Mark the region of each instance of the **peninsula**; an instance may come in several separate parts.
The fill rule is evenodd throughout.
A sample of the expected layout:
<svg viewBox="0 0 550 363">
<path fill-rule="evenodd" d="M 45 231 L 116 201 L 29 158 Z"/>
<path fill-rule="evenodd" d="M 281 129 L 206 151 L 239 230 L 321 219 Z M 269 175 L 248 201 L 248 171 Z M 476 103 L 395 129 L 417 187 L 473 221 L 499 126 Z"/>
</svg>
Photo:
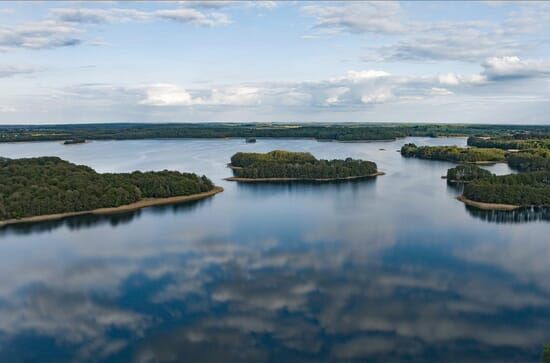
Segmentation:
<svg viewBox="0 0 550 363">
<path fill-rule="evenodd" d="M 403 146 L 400 151 L 402 156 L 407 157 L 414 157 L 424 159 L 447 161 L 461 163 L 487 163 L 504 162 L 506 159 L 506 154 L 504 150 L 493 148 L 478 148 L 474 147 L 470 148 L 463 148 L 455 146 L 418 146 L 413 143 L 408 143 Z"/>
<path fill-rule="evenodd" d="M 0 159 L 0 227 L 8 224 L 58 219 L 70 216 L 86 214 L 107 214 L 131 211 L 150 206 L 185 202 L 205 198 L 224 190 L 215 186 L 207 177 L 174 171 L 117 173 L 107 173 L 101 174 L 86 166 L 73 164 L 56 157 L 39 157 L 20 159 Z"/>
<path fill-rule="evenodd" d="M 233 171 L 234 176 L 226 179 L 231 181 L 248 182 L 291 181 L 327 181 L 346 180 L 372 177 L 384 174 L 378 171 L 376 163 L 369 161 L 358 160 L 350 158 L 343 160 L 318 160 L 310 153 L 276 150 L 266 153 L 245 153 L 239 152 L 232 156 L 229 166 Z"/>
</svg>

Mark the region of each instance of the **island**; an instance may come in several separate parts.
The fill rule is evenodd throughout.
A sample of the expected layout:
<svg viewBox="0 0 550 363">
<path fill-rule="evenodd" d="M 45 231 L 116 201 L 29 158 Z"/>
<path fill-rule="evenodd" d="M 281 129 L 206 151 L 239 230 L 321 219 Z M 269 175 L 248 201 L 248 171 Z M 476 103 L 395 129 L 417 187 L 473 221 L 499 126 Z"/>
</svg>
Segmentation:
<svg viewBox="0 0 550 363">
<path fill-rule="evenodd" d="M 248 143 L 256 143 L 256 138 L 246 138 L 245 142 Z"/>
<path fill-rule="evenodd" d="M 525 150 L 517 152 L 510 153 L 507 158 L 508 164 L 511 168 L 515 169 L 522 172 L 539 171 L 550 170 L 550 149 L 537 148 L 539 149 Z"/>
<path fill-rule="evenodd" d="M 418 146 L 413 143 L 408 143 L 403 146 L 400 151 L 402 156 L 407 157 L 414 157 L 424 159 L 447 161 L 461 163 L 487 163 L 504 162 L 506 159 L 506 154 L 504 150 L 493 148 L 463 148 L 455 146 Z"/>
<path fill-rule="evenodd" d="M 550 135 L 547 133 L 518 133 L 511 135 L 503 135 L 495 137 L 491 137 L 469 136 L 466 143 L 471 146 L 486 148 L 498 148 L 506 150 L 521 150 L 539 148 L 545 148 L 550 149 Z"/>
<path fill-rule="evenodd" d="M 70 140 L 66 140 L 62 143 L 65 145 L 67 145 L 82 144 L 86 142 L 86 140 L 84 139 L 72 139 Z"/>
<path fill-rule="evenodd" d="M 445 179 L 447 179 L 447 182 L 454 183 L 467 183 L 481 178 L 488 177 L 492 176 L 493 174 L 487 170 L 483 169 L 476 165 L 470 164 L 462 164 L 452 168 L 448 169 Z"/>
<path fill-rule="evenodd" d="M 350 158 L 343 160 L 318 160 L 312 154 L 304 152 L 292 152 L 280 150 L 276 150 L 266 153 L 247 153 L 239 152 L 232 156 L 229 166 L 233 171 L 234 176 L 226 179 L 231 181 L 248 182 L 291 181 L 330 181 L 355 179 L 372 177 L 384 174 L 378 171 L 376 163 L 369 161 L 358 160 Z"/>
<path fill-rule="evenodd" d="M 38 157 L 34 158 L 10 159 L 4 158 L 0 160 L 0 226 L 16 223 L 49 220 L 84 214 L 105 214 L 132 211 L 149 206 L 178 203 L 206 198 L 224 190 L 214 185 L 206 176 L 199 176 L 195 174 L 173 171 L 118 173 L 99 173 L 86 166 L 74 164 L 56 157 Z"/>
<path fill-rule="evenodd" d="M 537 172 L 523 173 L 498 176 L 494 175 L 477 179 L 465 184 L 463 194 L 457 198 L 468 205 L 482 209 L 495 210 L 511 210 L 523 207 L 550 207 L 550 171 L 539 171 Z"/>
</svg>

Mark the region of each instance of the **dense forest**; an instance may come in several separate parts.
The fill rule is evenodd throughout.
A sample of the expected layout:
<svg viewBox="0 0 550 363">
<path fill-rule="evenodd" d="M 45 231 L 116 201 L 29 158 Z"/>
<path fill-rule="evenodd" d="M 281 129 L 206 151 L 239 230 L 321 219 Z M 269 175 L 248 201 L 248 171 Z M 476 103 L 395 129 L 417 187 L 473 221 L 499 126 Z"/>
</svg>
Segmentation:
<svg viewBox="0 0 550 363">
<path fill-rule="evenodd" d="M 407 143 L 401 149 L 401 154 L 405 157 L 415 157 L 425 159 L 448 161 L 460 163 L 467 162 L 497 162 L 505 160 L 505 152 L 500 149 L 476 148 L 463 148 L 455 146 L 418 146 L 413 143 Z"/>
<path fill-rule="evenodd" d="M 550 344 L 546 344 L 543 349 L 543 351 L 541 361 L 543 363 L 550 363 Z"/>
<path fill-rule="evenodd" d="M 222 123 L 175 123 L 153 124 L 125 123 L 107 124 L 40 125 L 16 126 L 0 126 L 0 142 L 27 141 L 78 140 L 109 140 L 132 139 L 169 138 L 219 138 L 236 137 L 251 138 L 262 137 L 285 138 L 291 137 L 298 138 L 312 138 L 320 140 L 337 140 L 342 141 L 365 140 L 391 140 L 407 136 L 427 136 L 431 137 L 446 136 L 473 136 L 477 135 L 498 136 L 514 134 L 535 135 L 550 135 L 550 126 L 488 125 L 413 124 L 352 123 L 340 124 L 317 123 L 313 124 L 299 123 L 286 124 L 280 123 L 250 123 L 244 124 Z"/>
<path fill-rule="evenodd" d="M 468 137 L 467 144 L 470 146 L 485 148 L 497 148 L 507 150 L 513 149 L 520 150 L 539 148 L 545 148 L 550 149 L 550 134 L 515 134 L 511 136 L 493 137 L 480 137 L 472 136 Z"/>
<path fill-rule="evenodd" d="M 488 203 L 497 203 L 510 204 L 524 206 L 550 206 L 550 171 L 540 171 L 536 172 L 524 173 L 486 177 L 475 180 L 465 185 L 463 195 L 467 198 L 476 201 Z"/>
<path fill-rule="evenodd" d="M 109 173 L 101 174 L 86 166 L 76 165 L 56 157 L 40 157 L 38 158 L 12 159 L 0 158 L 0 220 L 50 214 L 84 211 L 107 207 L 114 207 L 135 202 L 145 198 L 154 198 L 189 195 L 208 191 L 214 188 L 212 182 L 204 176 L 173 171 L 121 173 Z"/>
<path fill-rule="evenodd" d="M 377 166 L 374 162 L 359 160 L 348 158 L 344 160 L 319 160 L 309 153 L 281 151 L 282 150 L 276 150 L 265 154 L 259 153 L 238 153 L 232 156 L 231 163 L 235 177 L 251 179 L 272 178 L 313 179 L 332 179 L 371 176 L 377 173 Z"/>
<path fill-rule="evenodd" d="M 453 168 L 448 169 L 446 177 L 448 181 L 457 182 L 469 182 L 478 179 L 486 177 L 492 176 L 492 173 L 475 165 L 471 164 L 462 164 L 464 165 L 459 165 Z"/>
<path fill-rule="evenodd" d="M 550 149 L 534 149 L 532 150 L 525 150 L 523 151 L 510 153 L 507 158 L 509 166 L 513 168 L 523 172 L 536 171 L 550 171 Z"/>
</svg>

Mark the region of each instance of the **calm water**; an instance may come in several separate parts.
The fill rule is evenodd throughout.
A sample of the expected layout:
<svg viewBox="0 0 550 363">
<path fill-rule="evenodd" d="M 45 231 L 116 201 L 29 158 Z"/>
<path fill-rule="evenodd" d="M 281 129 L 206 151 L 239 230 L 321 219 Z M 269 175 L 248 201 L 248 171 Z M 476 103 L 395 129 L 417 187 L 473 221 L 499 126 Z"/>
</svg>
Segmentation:
<svg viewBox="0 0 550 363">
<path fill-rule="evenodd" d="M 0 156 L 15 157 L 53 155 L 106 172 L 173 169 L 203 173 L 225 188 L 225 192 L 195 204 L 144 209 L 136 213 L 105 217 L 84 217 L 55 222 L 5 228 L 0 231 L 0 362 L 54 362 L 77 361 L 118 362 L 228 362 L 233 361 L 312 362 L 325 361 L 422 362 L 538 362 L 543 343 L 550 343 L 550 223 L 544 213 L 482 213 L 471 210 L 453 198 L 459 193 L 440 178 L 452 164 L 403 158 L 396 152 L 406 141 L 424 145 L 465 144 L 465 139 L 416 138 L 391 142 L 359 143 L 324 143 L 307 140 L 260 140 L 255 144 L 244 144 L 242 140 L 153 140 L 101 142 L 70 146 L 54 143 L 0 144 Z M 388 174 L 373 180 L 335 184 L 294 184 L 242 185 L 221 180 L 231 172 L 224 166 L 235 151 L 268 151 L 274 149 L 308 151 L 321 158 L 357 157 L 374 161 Z M 510 172 L 505 164 L 487 168 L 499 174 Z"/>
</svg>

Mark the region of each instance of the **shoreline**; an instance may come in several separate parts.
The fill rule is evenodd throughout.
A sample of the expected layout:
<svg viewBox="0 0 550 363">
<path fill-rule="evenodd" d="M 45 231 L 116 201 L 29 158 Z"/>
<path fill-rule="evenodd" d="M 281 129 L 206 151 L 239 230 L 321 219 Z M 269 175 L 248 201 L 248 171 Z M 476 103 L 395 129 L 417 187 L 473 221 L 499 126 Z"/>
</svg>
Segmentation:
<svg viewBox="0 0 550 363">
<path fill-rule="evenodd" d="M 245 182 L 249 183 L 262 182 L 302 181 L 315 181 L 319 182 L 340 181 L 361 179 L 365 178 L 369 178 L 384 175 L 386 174 L 383 172 L 378 172 L 373 174 L 361 176 L 357 176 L 338 178 L 284 178 L 286 177 L 278 178 L 252 178 L 230 177 L 224 178 L 224 180 L 228 181 Z"/>
<path fill-rule="evenodd" d="M 115 207 L 100 208 L 86 211 L 70 212 L 24 217 L 16 219 L 11 219 L 0 221 L 0 228 L 9 225 L 23 223 L 30 223 L 55 220 L 62 219 L 67 217 L 87 215 L 105 215 L 122 213 L 134 211 L 144 208 L 154 206 L 174 204 L 199 200 L 213 196 L 218 193 L 223 192 L 223 187 L 215 186 L 212 190 L 191 195 L 160 198 L 148 198 L 140 200 L 136 202 Z"/>
<path fill-rule="evenodd" d="M 503 211 L 509 211 L 516 210 L 522 207 L 518 205 L 509 204 L 491 203 L 480 202 L 468 199 L 462 195 L 456 197 L 456 199 L 460 201 L 469 206 L 484 210 Z"/>
</svg>

